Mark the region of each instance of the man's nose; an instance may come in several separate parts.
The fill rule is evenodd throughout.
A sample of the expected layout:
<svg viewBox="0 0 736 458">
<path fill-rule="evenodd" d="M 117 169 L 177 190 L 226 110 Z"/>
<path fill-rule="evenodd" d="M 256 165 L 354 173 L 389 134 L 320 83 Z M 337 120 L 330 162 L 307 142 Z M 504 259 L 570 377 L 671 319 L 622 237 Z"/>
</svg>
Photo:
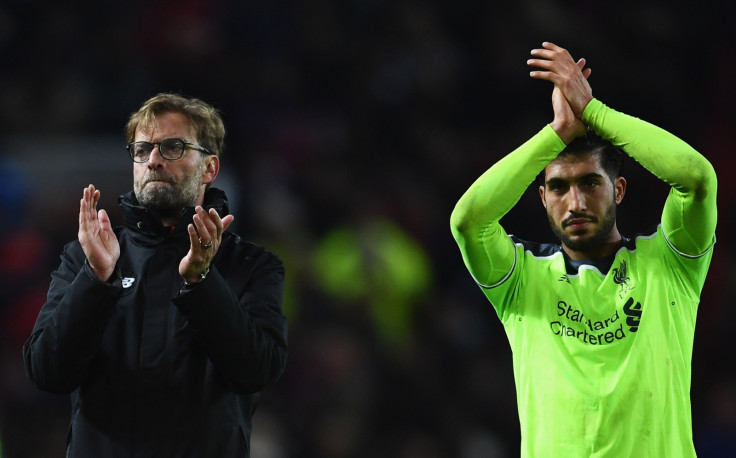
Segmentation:
<svg viewBox="0 0 736 458">
<path fill-rule="evenodd" d="M 166 161 L 163 157 L 160 152 L 160 145 L 154 145 L 154 146 L 150 154 L 148 159 L 147 164 L 149 168 L 154 168 L 162 166 Z"/>
<path fill-rule="evenodd" d="M 587 210 L 587 205 L 585 197 L 585 193 L 580 190 L 577 186 L 572 186 L 568 194 L 569 201 L 568 203 L 569 211 L 578 213 L 583 212 Z"/>
</svg>

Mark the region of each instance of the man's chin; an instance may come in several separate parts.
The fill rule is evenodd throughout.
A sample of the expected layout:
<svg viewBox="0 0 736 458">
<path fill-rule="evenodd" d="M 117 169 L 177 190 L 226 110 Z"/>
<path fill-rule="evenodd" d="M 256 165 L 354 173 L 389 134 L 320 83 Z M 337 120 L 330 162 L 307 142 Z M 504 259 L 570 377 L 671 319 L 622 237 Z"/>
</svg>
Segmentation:
<svg viewBox="0 0 736 458">
<path fill-rule="evenodd" d="M 139 203 L 146 207 L 159 208 L 173 207 L 178 203 L 176 194 L 172 192 L 171 188 L 164 186 L 150 186 L 148 183 L 137 196 Z"/>
<path fill-rule="evenodd" d="M 586 233 L 588 232 L 583 230 L 583 233 L 575 233 L 567 234 L 563 241 L 565 245 L 575 250 L 582 251 L 590 249 L 593 244 L 592 236 Z"/>
</svg>

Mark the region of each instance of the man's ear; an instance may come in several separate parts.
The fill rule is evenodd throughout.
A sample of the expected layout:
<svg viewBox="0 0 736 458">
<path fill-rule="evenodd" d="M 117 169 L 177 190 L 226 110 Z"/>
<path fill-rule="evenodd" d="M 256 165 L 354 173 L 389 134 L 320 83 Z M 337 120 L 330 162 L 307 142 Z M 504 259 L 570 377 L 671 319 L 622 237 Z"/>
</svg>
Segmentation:
<svg viewBox="0 0 736 458">
<path fill-rule="evenodd" d="M 219 161 L 219 157 L 215 155 L 209 155 L 204 158 L 205 164 L 202 175 L 202 184 L 209 184 L 213 182 L 218 174 L 220 166 Z"/>
<path fill-rule="evenodd" d="M 624 197 L 626 190 L 627 183 L 625 178 L 619 175 L 614 181 L 615 201 L 617 205 L 620 204 Z"/>
<path fill-rule="evenodd" d="M 542 203 L 545 208 L 547 207 L 545 193 L 545 187 L 544 185 L 540 185 L 539 188 L 539 192 Z"/>
</svg>

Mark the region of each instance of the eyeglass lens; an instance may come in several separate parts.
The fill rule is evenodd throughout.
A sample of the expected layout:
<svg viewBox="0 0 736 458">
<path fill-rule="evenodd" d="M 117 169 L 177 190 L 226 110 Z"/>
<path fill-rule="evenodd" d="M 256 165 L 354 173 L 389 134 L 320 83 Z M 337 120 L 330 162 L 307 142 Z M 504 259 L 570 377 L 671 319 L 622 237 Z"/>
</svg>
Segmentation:
<svg viewBox="0 0 736 458">
<path fill-rule="evenodd" d="M 159 145 L 159 152 L 165 159 L 174 160 L 179 159 L 183 154 L 185 144 L 180 139 L 167 139 L 157 143 L 153 143 L 141 141 L 132 143 L 131 148 L 131 155 L 136 162 L 144 162 L 148 160 L 155 145 Z"/>
</svg>

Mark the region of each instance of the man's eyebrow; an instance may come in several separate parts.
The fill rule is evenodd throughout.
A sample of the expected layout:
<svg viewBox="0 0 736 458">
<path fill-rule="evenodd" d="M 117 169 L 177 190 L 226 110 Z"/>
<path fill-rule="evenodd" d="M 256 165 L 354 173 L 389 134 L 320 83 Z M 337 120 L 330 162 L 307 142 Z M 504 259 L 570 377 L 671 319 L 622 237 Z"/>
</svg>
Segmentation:
<svg viewBox="0 0 736 458">
<path fill-rule="evenodd" d="M 567 180 L 560 178 L 553 177 L 545 181 L 545 184 L 549 186 L 549 185 L 554 184 L 562 184 L 567 182 L 569 180 Z"/>
<path fill-rule="evenodd" d="M 592 172 L 581 176 L 576 179 L 579 180 L 584 180 L 594 178 L 598 179 L 603 179 L 606 177 L 603 175 L 598 173 Z"/>
<path fill-rule="evenodd" d="M 553 177 L 546 180 L 545 184 L 549 185 L 550 184 L 559 184 L 571 182 L 587 180 L 592 178 L 599 179 L 605 178 L 605 176 L 595 172 L 590 173 L 586 174 L 576 177 L 569 178 Z"/>
</svg>

